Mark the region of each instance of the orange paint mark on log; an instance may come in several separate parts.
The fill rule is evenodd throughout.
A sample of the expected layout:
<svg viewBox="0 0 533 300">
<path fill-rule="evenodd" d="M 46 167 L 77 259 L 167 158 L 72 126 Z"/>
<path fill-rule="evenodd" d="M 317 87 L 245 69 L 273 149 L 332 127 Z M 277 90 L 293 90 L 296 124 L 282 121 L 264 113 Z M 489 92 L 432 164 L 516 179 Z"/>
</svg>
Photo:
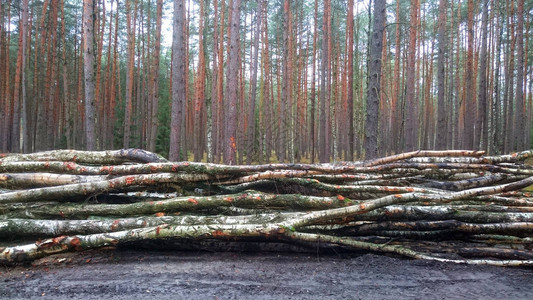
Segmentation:
<svg viewBox="0 0 533 300">
<path fill-rule="evenodd" d="M 212 232 L 212 236 L 215 237 L 223 237 L 228 236 L 230 235 L 221 230 L 216 230 Z"/>
<path fill-rule="evenodd" d="M 184 166 L 188 166 L 191 164 L 188 162 L 183 163 Z"/>
<path fill-rule="evenodd" d="M 364 203 L 360 203 L 359 207 L 361 211 L 362 210 L 366 210 L 366 204 Z"/>
<path fill-rule="evenodd" d="M 75 170 L 76 168 L 76 164 L 72 162 L 65 162 L 63 163 L 66 169 L 70 171 L 71 170 Z"/>
<path fill-rule="evenodd" d="M 65 217 L 63 211 L 59 211 L 59 215 L 63 218 Z"/>
<path fill-rule="evenodd" d="M 409 192 L 414 192 L 414 188 L 410 187 L 408 187 L 407 190 Z"/>
<path fill-rule="evenodd" d="M 120 220 L 114 220 L 111 226 L 111 229 L 112 231 L 116 230 L 120 222 Z"/>
<path fill-rule="evenodd" d="M 157 226 L 156 231 L 156 235 L 159 235 L 160 233 L 160 228 L 161 227 Z"/>
<path fill-rule="evenodd" d="M 340 201 L 344 201 L 345 199 L 345 197 L 341 195 L 337 195 L 337 199 Z"/>
<path fill-rule="evenodd" d="M 104 166 L 100 168 L 100 173 L 111 173 L 112 167 L 108 166 Z"/>
<path fill-rule="evenodd" d="M 174 173 L 175 172 L 177 171 L 179 166 L 177 164 L 173 164 L 171 169 Z"/>
<path fill-rule="evenodd" d="M 195 205 L 199 204 L 198 203 L 198 201 L 197 200 L 193 198 L 189 198 L 187 201 L 194 204 Z"/>
<path fill-rule="evenodd" d="M 81 242 L 79 238 L 76 237 L 74 238 L 70 241 L 70 245 L 75 249 L 81 245 Z"/>
<path fill-rule="evenodd" d="M 225 197 L 224 200 L 225 201 L 230 203 L 233 202 L 234 198 L 230 197 Z"/>
<path fill-rule="evenodd" d="M 48 161 L 46 163 L 45 161 L 44 168 L 49 168 L 50 164 Z"/>
<path fill-rule="evenodd" d="M 400 194 L 395 194 L 394 197 L 399 198 L 401 198 L 404 197 Z"/>
<path fill-rule="evenodd" d="M 516 153 L 512 153 L 511 156 L 513 158 L 517 157 L 518 155 L 518 153 L 514 152 Z"/>
<path fill-rule="evenodd" d="M 165 216 L 165 213 L 163 212 L 159 212 L 155 213 L 156 218 L 157 217 L 161 217 Z"/>
<path fill-rule="evenodd" d="M 160 167 L 152 165 L 150 168 L 152 172 L 155 172 L 159 170 L 160 169 L 162 168 L 159 166 Z"/>
<path fill-rule="evenodd" d="M 125 182 L 126 180 L 126 184 L 130 185 L 134 183 L 135 181 L 135 177 L 131 176 L 127 177 L 126 176 Z"/>
<path fill-rule="evenodd" d="M 84 173 L 88 170 L 84 167 L 81 167 L 80 170 L 81 173 Z"/>
</svg>

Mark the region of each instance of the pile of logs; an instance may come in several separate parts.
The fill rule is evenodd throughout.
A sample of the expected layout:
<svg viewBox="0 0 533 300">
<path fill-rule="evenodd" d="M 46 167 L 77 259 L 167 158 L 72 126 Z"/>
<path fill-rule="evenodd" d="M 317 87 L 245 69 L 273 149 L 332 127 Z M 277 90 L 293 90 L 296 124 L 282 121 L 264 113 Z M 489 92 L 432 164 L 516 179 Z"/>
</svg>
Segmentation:
<svg viewBox="0 0 533 300">
<path fill-rule="evenodd" d="M 153 153 L 135 149 L 96 152 L 61 150 L 29 154 L 4 154 L 0 156 L 0 263 L 13 263 L 27 261 L 62 252 L 146 242 L 154 244 L 176 241 L 182 244 L 208 247 L 217 243 L 238 243 L 242 245 L 271 244 L 293 245 L 302 248 L 332 247 L 344 251 L 370 251 L 444 262 L 509 266 L 533 265 L 533 198 L 525 188 L 533 184 L 533 168 L 527 162 L 533 151 L 497 156 L 486 156 L 480 151 L 417 151 L 366 161 L 325 164 L 302 164 L 226 165 L 191 162 L 171 162 Z"/>
</svg>

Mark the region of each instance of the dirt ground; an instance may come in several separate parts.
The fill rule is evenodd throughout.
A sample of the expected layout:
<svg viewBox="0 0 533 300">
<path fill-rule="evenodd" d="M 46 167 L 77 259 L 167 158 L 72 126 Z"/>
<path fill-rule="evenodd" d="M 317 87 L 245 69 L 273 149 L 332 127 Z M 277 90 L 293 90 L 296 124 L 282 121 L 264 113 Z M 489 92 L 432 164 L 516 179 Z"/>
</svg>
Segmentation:
<svg viewBox="0 0 533 300">
<path fill-rule="evenodd" d="M 15 299 L 69 299 L 74 298 L 91 299 L 332 299 L 533 299 L 533 268 L 509 268 L 459 265 L 398 258 L 372 254 L 349 254 L 270 253 L 184 251 L 151 251 L 128 249 L 108 249 L 58 255 L 36 261 L 33 265 L 10 267 L 0 266 L 0 298 Z"/>
</svg>

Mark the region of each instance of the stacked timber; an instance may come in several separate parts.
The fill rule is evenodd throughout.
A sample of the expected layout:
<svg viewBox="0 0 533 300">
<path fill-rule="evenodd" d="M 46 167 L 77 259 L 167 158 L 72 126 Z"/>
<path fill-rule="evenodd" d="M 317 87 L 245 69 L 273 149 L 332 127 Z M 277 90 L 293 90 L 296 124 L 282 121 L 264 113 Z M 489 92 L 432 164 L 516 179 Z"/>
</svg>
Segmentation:
<svg viewBox="0 0 533 300">
<path fill-rule="evenodd" d="M 97 152 L 60 150 L 28 154 L 3 154 L 0 160 L 0 263 L 14 263 L 28 261 L 63 252 L 147 242 L 151 245 L 172 241 L 209 247 L 216 242 L 236 242 L 246 246 L 254 243 L 296 245 L 300 247 L 335 247 L 344 251 L 371 251 L 444 262 L 509 266 L 533 265 L 533 198 L 526 188 L 533 184 L 533 167 L 527 163 L 533 151 L 497 156 L 486 156 L 480 151 L 417 151 L 366 161 L 319 164 L 299 164 L 227 165 L 193 162 L 171 162 L 156 154 L 137 149 Z"/>
</svg>

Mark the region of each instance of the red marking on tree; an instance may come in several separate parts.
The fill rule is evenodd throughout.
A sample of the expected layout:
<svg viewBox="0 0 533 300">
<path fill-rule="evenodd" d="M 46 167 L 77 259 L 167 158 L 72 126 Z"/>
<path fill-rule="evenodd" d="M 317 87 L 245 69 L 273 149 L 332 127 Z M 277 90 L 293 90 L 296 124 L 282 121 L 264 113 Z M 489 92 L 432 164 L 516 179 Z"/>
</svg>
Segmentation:
<svg viewBox="0 0 533 300">
<path fill-rule="evenodd" d="M 344 201 L 345 199 L 345 197 L 341 195 L 337 195 L 337 199 L 340 201 Z"/>
<path fill-rule="evenodd" d="M 226 197 L 225 196 L 224 201 L 231 203 L 234 199 L 231 197 Z"/>
<path fill-rule="evenodd" d="M 236 152 L 236 141 L 234 136 L 231 136 L 230 139 L 230 144 L 232 151 Z"/>
<path fill-rule="evenodd" d="M 160 217 L 165 216 L 165 213 L 163 212 L 159 212 L 155 213 L 156 218 L 157 217 Z"/>
<path fill-rule="evenodd" d="M 177 171 L 179 166 L 177 164 L 173 164 L 171 169 L 174 173 L 175 172 Z"/>
<path fill-rule="evenodd" d="M 156 235 L 159 235 L 160 233 L 160 229 L 159 225 L 156 229 Z"/>
<path fill-rule="evenodd" d="M 60 210 L 59 214 L 63 219 L 65 217 L 63 212 L 61 211 Z"/>
<path fill-rule="evenodd" d="M 48 161 L 46 163 L 45 161 L 44 168 L 49 168 L 50 164 Z"/>
<path fill-rule="evenodd" d="M 197 200 L 193 198 L 189 198 L 187 201 L 194 204 L 195 205 L 199 204 L 198 203 L 198 201 Z"/>
<path fill-rule="evenodd" d="M 404 197 L 400 194 L 395 194 L 394 196 L 397 198 L 401 198 Z"/>
<path fill-rule="evenodd" d="M 410 187 L 408 187 L 407 190 L 409 192 L 414 192 L 414 188 Z"/>
</svg>

